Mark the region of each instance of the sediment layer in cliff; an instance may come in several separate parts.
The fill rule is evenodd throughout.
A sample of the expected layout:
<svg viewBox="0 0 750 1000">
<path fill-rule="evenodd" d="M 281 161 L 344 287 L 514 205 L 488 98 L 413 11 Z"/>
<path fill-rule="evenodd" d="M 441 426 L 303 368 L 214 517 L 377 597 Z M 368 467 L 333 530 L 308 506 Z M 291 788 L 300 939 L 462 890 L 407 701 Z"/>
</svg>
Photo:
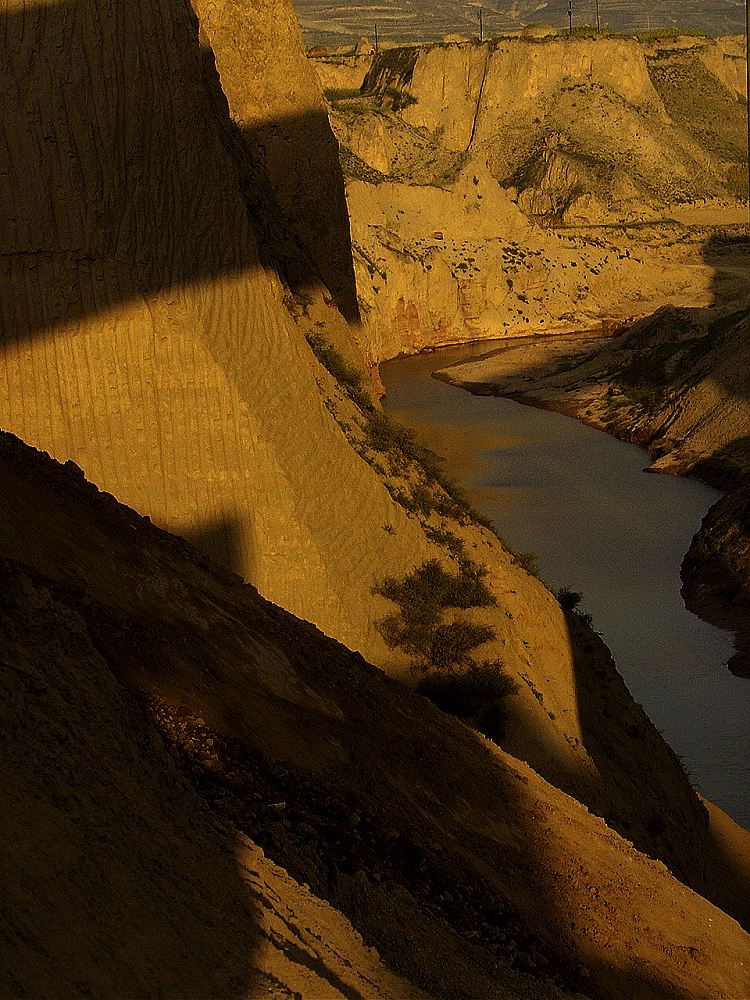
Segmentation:
<svg viewBox="0 0 750 1000">
<path fill-rule="evenodd" d="M 610 328 L 615 323 L 646 314 L 665 304 L 704 306 L 711 303 L 713 272 L 701 252 L 709 229 L 742 224 L 747 212 L 737 198 L 744 183 L 745 124 L 738 98 L 742 92 L 740 39 L 691 38 L 645 43 L 633 38 L 550 38 L 503 38 L 489 42 L 422 46 L 384 51 L 375 58 L 358 94 L 331 88 L 332 123 L 339 140 L 345 170 L 359 295 L 369 342 L 377 358 L 472 339 Z M 324 80 L 331 80 L 333 57 L 312 59 Z"/>
</svg>

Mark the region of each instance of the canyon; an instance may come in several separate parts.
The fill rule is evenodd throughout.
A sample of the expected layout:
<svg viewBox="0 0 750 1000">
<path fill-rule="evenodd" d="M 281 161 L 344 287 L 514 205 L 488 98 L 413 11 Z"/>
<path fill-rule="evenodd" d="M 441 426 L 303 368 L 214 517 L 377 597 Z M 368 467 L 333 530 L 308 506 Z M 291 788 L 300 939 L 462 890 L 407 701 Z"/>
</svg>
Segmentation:
<svg viewBox="0 0 750 1000">
<path fill-rule="evenodd" d="M 514 195 L 497 182 L 508 164 L 489 155 L 494 118 L 475 115 L 480 167 L 425 101 L 405 102 L 394 126 L 429 143 L 435 158 L 411 156 L 453 178 L 449 187 L 372 181 L 360 143 L 344 180 L 326 106 L 288 3 L 10 3 L 3 13 L 0 442 L 4 613 L 0 627 L 5 735 L 1 767 L 10 807 L 2 811 L 2 990 L 9 995 L 740 997 L 749 990 L 748 834 L 692 790 L 678 760 L 623 685 L 604 643 L 523 566 L 440 473 L 422 447 L 381 415 L 375 365 L 467 328 L 466 338 L 491 327 L 481 296 L 453 317 L 435 293 L 437 325 L 385 289 L 411 282 L 427 296 L 428 255 L 385 257 L 391 223 L 370 223 L 386 204 L 411 250 L 430 226 L 453 253 L 471 206 L 481 239 L 509 258 L 509 236 L 577 272 L 584 244 L 603 268 L 606 249 L 576 242 L 567 259 L 560 237 L 533 219 L 559 197 L 551 169 Z M 438 709 L 415 690 L 414 653 L 390 641 L 384 625 L 400 594 L 437 579 L 443 635 L 479 637 L 482 661 L 448 661 L 453 668 L 491 664 L 506 680 L 502 737 L 493 740 Z M 661 198 L 695 195 L 694 176 L 710 189 L 703 220 L 741 211 L 728 189 L 732 163 L 669 124 L 641 78 L 643 128 L 660 122 L 677 143 L 681 186 L 660 188 L 662 175 L 635 178 L 606 218 L 618 226 L 649 195 L 661 226 Z M 674 250 L 673 269 L 640 246 L 606 272 L 624 283 L 617 299 L 603 287 L 590 320 L 594 328 L 626 311 L 628 289 L 654 270 L 644 309 L 676 294 L 699 306 L 712 291 L 694 243 Z M 566 272 L 543 304 L 553 328 L 566 329 L 580 288 Z M 405 57 L 390 54 L 372 92 L 393 100 L 403 88 Z M 614 130 L 632 119 L 627 93 L 603 97 Z M 499 301 L 488 308 L 516 331 L 524 317 Z M 513 278 L 511 303 L 530 299 L 533 279 Z M 579 73 L 580 53 L 573 47 L 560 60 Z M 435 255 L 434 271 L 451 272 L 453 257 Z M 508 143 L 507 155 L 532 158 L 533 149 Z M 721 48 L 721 66 L 735 66 L 731 45 Z"/>
<path fill-rule="evenodd" d="M 503 394 L 560 410 L 651 450 L 654 470 L 700 476 L 713 485 L 740 491 L 716 508 L 684 563 L 685 593 L 691 607 L 716 622 L 735 627 L 739 648 L 732 669 L 747 673 L 748 576 L 744 483 L 747 473 L 745 342 L 749 281 L 744 231 L 747 209 L 739 194 L 744 183 L 746 86 L 743 39 L 662 33 L 657 39 L 561 37 L 550 29 L 478 43 L 452 43 L 387 50 L 376 56 L 316 56 L 312 61 L 332 101 L 332 122 L 341 146 L 352 226 L 355 267 L 368 348 L 378 357 L 487 338 L 574 333 L 574 339 L 547 337 L 444 375 L 472 391 Z M 599 341 L 578 336 L 583 332 L 603 335 Z"/>
<path fill-rule="evenodd" d="M 746 297 L 746 276 L 717 258 L 712 250 L 746 221 L 746 205 L 737 198 L 745 181 L 744 52 L 741 39 L 668 38 L 646 43 L 633 38 L 563 38 L 553 37 L 497 39 L 483 44 L 457 43 L 386 50 L 374 58 L 321 56 L 312 60 L 331 102 L 333 126 L 342 149 L 357 285 L 369 348 L 376 360 L 407 351 L 484 338 L 588 330 L 608 331 L 668 304 L 705 307 Z"/>
</svg>

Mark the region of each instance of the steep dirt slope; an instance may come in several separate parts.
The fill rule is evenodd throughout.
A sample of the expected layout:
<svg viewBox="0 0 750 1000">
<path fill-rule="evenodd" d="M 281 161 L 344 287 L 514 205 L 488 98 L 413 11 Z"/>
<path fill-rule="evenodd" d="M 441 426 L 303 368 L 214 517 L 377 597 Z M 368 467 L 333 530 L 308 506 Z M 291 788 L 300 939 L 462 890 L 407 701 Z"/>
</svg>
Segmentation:
<svg viewBox="0 0 750 1000">
<path fill-rule="evenodd" d="M 737 998 L 747 994 L 750 938 L 735 924 L 531 771 L 305 624 L 262 600 L 253 589 L 205 564 L 195 552 L 87 484 L 72 464 L 62 469 L 5 434 L 0 441 L 3 573 L 2 680 L 7 687 L 3 777 L 18 807 L 4 812 L 3 904 L 3 965 L 4 990 L 47 995 L 62 982 L 102 994 L 147 988 L 179 993 L 188 975 L 191 995 L 249 996 L 292 988 L 304 995 L 416 996 L 359 944 L 346 923 L 271 866 L 234 828 L 239 827 L 321 896 L 328 896 L 401 974 L 439 996 L 563 997 L 554 980 L 602 997 Z M 187 776 L 231 827 L 219 831 L 186 780 Z M 174 747 L 171 758 L 132 700 L 134 695 Z"/>
<path fill-rule="evenodd" d="M 483 44 L 449 44 L 389 50 L 376 56 L 358 98 L 332 94 L 332 123 L 340 143 L 347 184 L 358 291 L 370 345 L 376 357 L 469 339 L 611 327 L 612 323 L 648 313 L 665 304 L 710 305 L 714 273 L 702 256 L 707 227 L 744 223 L 747 211 L 733 196 L 743 185 L 742 145 L 745 125 L 737 89 L 736 40 L 689 38 L 643 44 L 634 39 L 507 38 Z M 312 61 L 329 75 L 332 57 Z"/>
<path fill-rule="evenodd" d="M 370 591 L 376 578 L 406 570 L 426 547 L 422 534 L 386 492 L 374 471 L 355 454 L 322 399 L 318 382 L 333 382 L 317 361 L 286 306 L 303 312 L 272 268 L 263 264 L 251 223 L 259 229 L 264 261 L 281 220 L 269 214 L 274 192 L 221 105 L 211 53 L 200 46 L 198 24 L 186 8 L 169 2 L 107 6 L 91 0 L 74 6 L 13 3 L 4 12 L 3 150 L 0 237 L 3 276 L 0 423 L 63 459 L 72 457 L 103 485 L 165 526 L 189 533 L 201 547 L 255 582 L 265 592 L 356 646 L 378 652 Z M 326 335 L 334 340 L 342 317 L 322 301 L 330 296 L 320 280 L 307 324 L 327 322 Z M 282 231 L 278 269 L 284 268 L 291 237 Z M 380 544 L 384 522 L 396 528 L 387 546 Z M 281 113 L 269 96 L 269 113 Z"/>
<path fill-rule="evenodd" d="M 186 772 L 95 647 L 75 600 L 53 593 L 34 572 L 5 559 L 0 569 L 3 615 L 0 631 L 3 742 L 0 754 L 4 802 L 0 824 L 2 901 L 0 905 L 0 991 L 4 997 L 146 996 L 234 998 L 264 996 L 349 997 L 362 994 L 398 1000 L 423 994 L 386 970 L 345 919 L 267 859 L 248 838 L 218 822 L 189 782 Z"/>
<path fill-rule="evenodd" d="M 356 359 L 356 350 L 322 283 L 307 300 L 281 281 L 304 258 L 292 235 L 270 210 L 276 195 L 222 102 L 213 62 L 188 11 L 169 2 L 111 9 L 91 0 L 77 7 L 22 8 L 6 15 L 10 88 L 2 106 L 15 191 L 4 185 L 2 330 L 0 422 L 62 459 L 72 458 L 103 486 L 252 581 L 260 591 L 413 684 L 410 651 L 388 648 L 378 623 L 396 610 L 393 601 L 372 592 L 389 577 L 399 579 L 432 556 L 456 572 L 467 558 L 486 577 L 491 603 L 455 613 L 446 628 L 480 630 L 479 660 L 499 661 L 518 687 L 509 699 L 505 746 L 695 884 L 700 884 L 705 817 L 675 759 L 625 689 L 606 651 L 587 636 L 576 638 L 555 599 L 439 481 L 439 477 L 366 402 L 355 371 L 325 346 L 335 339 Z M 653 837 L 654 815 L 668 814 L 661 836 Z M 212 31 L 228 30 L 218 13 L 210 11 Z M 234 86 L 234 51 L 223 72 Z M 643 773 L 654 776 L 644 795 Z"/>
<path fill-rule="evenodd" d="M 505 39 L 487 43 L 431 46 L 385 52 L 376 59 L 364 87 L 380 95 L 402 90 L 409 97 L 400 114 L 406 122 L 439 134 L 441 143 L 454 150 L 468 150 L 486 157 L 494 176 L 504 184 L 513 183 L 522 192 L 529 187 L 528 202 L 535 214 L 544 214 L 534 202 L 541 179 L 534 176 L 540 154 L 547 145 L 547 169 L 563 158 L 580 181 L 587 181 L 595 195 L 606 197 L 609 210 L 624 210 L 628 199 L 649 204 L 655 199 L 662 203 L 723 192 L 722 160 L 739 159 L 739 151 L 716 158 L 719 150 L 684 128 L 686 114 L 672 119 L 660 95 L 669 93 L 671 109 L 678 113 L 690 103 L 714 102 L 713 111 L 738 118 L 741 110 L 721 79 L 710 74 L 700 52 L 723 49 L 705 39 L 688 51 L 665 42 L 656 50 L 631 39 L 615 38 L 593 39 L 549 38 L 545 39 Z M 705 82 L 694 77 L 699 65 L 706 76 Z M 653 85 L 656 67 L 661 90 Z M 547 194 L 559 197 L 546 181 Z"/>
</svg>

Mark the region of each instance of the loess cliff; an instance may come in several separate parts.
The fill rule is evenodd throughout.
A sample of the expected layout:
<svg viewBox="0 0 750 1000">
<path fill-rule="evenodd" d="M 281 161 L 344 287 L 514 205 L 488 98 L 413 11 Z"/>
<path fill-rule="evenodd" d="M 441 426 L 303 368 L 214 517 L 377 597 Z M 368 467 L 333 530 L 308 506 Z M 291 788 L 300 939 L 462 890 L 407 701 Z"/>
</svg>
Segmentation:
<svg viewBox="0 0 750 1000">
<path fill-rule="evenodd" d="M 330 56 L 312 59 L 328 91 L 345 171 L 358 290 L 369 341 L 378 357 L 471 339 L 608 328 L 667 304 L 706 306 L 712 302 L 714 271 L 702 253 L 713 232 L 744 222 L 746 211 L 737 198 L 745 186 L 743 89 L 744 55 L 739 38 L 677 38 L 648 43 L 632 38 L 529 37 L 391 49 L 376 56 L 357 93 L 330 82 L 336 64 L 355 72 L 351 61 Z"/>
<path fill-rule="evenodd" d="M 7 740 L 3 770 L 14 808 L 5 812 L 3 991 L 16 995 L 147 993 L 252 996 L 262 992 L 390 996 L 510 996 L 601 995 L 731 997 L 748 964 L 747 935 L 703 896 L 744 920 L 744 909 L 717 883 L 716 827 L 672 753 L 628 693 L 602 643 L 508 552 L 408 437 L 388 423 L 373 402 L 367 368 L 383 351 L 356 299 L 349 229 L 333 137 L 288 4 L 197 3 L 194 10 L 173 0 L 36 4 L 15 0 L 3 10 L 0 224 L 0 427 L 53 457 L 41 457 L 9 434 L 2 439 L 3 664 Z M 483 655 L 510 679 L 502 750 L 414 694 L 410 651 L 384 639 L 395 586 L 429 560 L 490 596 L 450 606 L 446 635 L 474 628 Z M 462 174 L 466 188 L 499 200 L 488 165 L 481 181 Z M 530 226 L 513 204 L 502 218 Z M 740 872 L 731 852 L 723 867 Z"/>
</svg>

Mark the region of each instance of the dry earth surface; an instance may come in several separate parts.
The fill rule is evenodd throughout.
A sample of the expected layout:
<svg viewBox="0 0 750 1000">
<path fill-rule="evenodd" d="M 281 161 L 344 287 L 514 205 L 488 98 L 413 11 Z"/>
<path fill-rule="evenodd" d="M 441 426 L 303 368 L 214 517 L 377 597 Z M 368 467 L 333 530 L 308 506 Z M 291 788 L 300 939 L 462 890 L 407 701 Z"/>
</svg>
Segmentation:
<svg viewBox="0 0 750 1000">
<path fill-rule="evenodd" d="M 606 649 L 578 615 L 567 613 L 471 511 L 417 445 L 386 420 L 372 401 L 367 368 L 386 352 L 415 347 L 408 315 L 400 343 L 387 325 L 380 334 L 361 282 L 365 258 L 356 246 L 354 266 L 336 146 L 289 4 L 150 2 L 12 3 L 3 9 L 0 224 L 0 425 L 67 464 L 63 469 L 6 435 L 2 444 L 2 585 L 3 781 L 14 808 L 4 810 L 2 991 L 11 995 L 395 996 L 653 996 L 739 999 L 747 990 L 746 840 L 725 816 L 698 800 L 678 762 L 622 683 Z M 415 694 L 414 650 L 385 641 L 394 590 L 431 559 L 466 594 L 440 605 L 442 637 L 469 636 L 514 688 L 503 701 L 505 732 L 492 743 Z M 502 192 L 489 159 L 482 168 L 461 162 L 456 189 L 430 186 L 463 224 L 463 197 L 485 197 L 534 240 L 558 240 Z M 699 154 L 719 193 L 708 210 L 725 209 L 716 156 Z M 458 150 L 426 138 L 450 171 Z M 195 544 L 168 537 L 119 501 Z M 466 653 L 448 649 L 448 666 L 470 668 Z M 577 280 L 564 277 L 558 295 L 571 297 Z"/>
<path fill-rule="evenodd" d="M 346 179 L 355 267 L 367 351 L 374 360 L 442 344 L 492 337 L 610 328 L 667 304 L 708 306 L 716 299 L 719 273 L 706 248 L 718 236 L 742 232 L 748 210 L 736 197 L 745 184 L 744 45 L 741 39 L 687 37 L 641 42 L 633 38 L 528 37 L 394 49 L 374 57 L 316 57 L 313 61 L 328 97 Z"/>
<path fill-rule="evenodd" d="M 256 591 L 86 482 L 72 462 L 63 467 L 3 434 L 0 461 L 3 717 L 2 771 L 8 804 L 1 821 L 3 883 L 0 976 L 3 995 L 330 996 L 435 997 L 654 997 L 740 1000 L 750 987 L 750 938 L 736 922 L 691 891 L 529 767 L 448 717 L 312 627 L 260 598 Z"/>
</svg>

